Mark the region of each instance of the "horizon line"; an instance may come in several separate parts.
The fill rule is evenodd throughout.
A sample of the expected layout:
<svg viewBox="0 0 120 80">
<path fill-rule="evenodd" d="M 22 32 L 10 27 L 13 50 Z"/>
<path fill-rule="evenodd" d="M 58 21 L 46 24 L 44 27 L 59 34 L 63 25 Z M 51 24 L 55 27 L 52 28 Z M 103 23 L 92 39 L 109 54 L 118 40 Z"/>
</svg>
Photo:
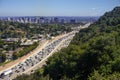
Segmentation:
<svg viewBox="0 0 120 80">
<path fill-rule="evenodd" d="M 1 17 L 101 17 L 99 16 L 0 16 Z"/>
</svg>

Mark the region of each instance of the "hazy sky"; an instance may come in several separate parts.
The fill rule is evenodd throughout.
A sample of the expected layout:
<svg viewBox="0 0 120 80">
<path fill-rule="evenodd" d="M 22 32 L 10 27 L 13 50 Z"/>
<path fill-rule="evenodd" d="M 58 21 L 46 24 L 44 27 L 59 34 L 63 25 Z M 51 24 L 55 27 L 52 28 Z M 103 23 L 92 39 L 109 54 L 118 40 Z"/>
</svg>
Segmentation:
<svg viewBox="0 0 120 80">
<path fill-rule="evenodd" d="M 0 16 L 98 16 L 103 15 L 104 12 L 112 10 L 114 7 L 119 6 L 120 6 L 120 0 L 0 0 Z"/>
</svg>

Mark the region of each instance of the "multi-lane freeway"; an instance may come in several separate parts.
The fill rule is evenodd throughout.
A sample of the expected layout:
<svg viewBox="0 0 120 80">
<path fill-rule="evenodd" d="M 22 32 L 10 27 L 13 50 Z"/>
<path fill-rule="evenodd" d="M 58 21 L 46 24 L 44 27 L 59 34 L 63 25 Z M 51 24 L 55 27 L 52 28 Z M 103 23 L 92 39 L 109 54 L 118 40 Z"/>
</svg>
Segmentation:
<svg viewBox="0 0 120 80">
<path fill-rule="evenodd" d="M 29 74 L 31 73 L 36 69 L 43 66 L 45 63 L 45 62 L 47 59 L 49 57 L 55 52 L 59 50 L 64 47 L 68 46 L 70 42 L 74 36 L 77 31 L 72 31 L 72 32 L 65 34 L 51 41 L 49 41 L 47 45 L 46 45 L 41 49 L 37 52 L 30 56 L 20 62 L 17 62 L 19 63 L 13 65 L 12 67 L 8 68 L 3 71 L 0 72 L 0 78 L 1 76 L 0 80 L 9 80 L 13 79 L 17 76 L 23 74 Z M 88 23 L 87 25 L 83 26 L 83 28 L 87 28 L 85 27 L 89 26 Z"/>
</svg>

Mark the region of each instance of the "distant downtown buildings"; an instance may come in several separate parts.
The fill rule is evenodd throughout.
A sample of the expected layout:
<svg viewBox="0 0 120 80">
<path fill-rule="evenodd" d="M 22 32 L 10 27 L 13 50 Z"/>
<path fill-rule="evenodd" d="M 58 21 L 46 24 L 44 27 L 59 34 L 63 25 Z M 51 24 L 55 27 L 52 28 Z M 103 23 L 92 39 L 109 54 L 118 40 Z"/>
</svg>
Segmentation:
<svg viewBox="0 0 120 80">
<path fill-rule="evenodd" d="M 0 20 L 5 21 L 13 22 L 26 23 L 73 23 L 86 22 L 93 22 L 97 20 L 99 18 L 97 17 L 0 17 Z"/>
</svg>

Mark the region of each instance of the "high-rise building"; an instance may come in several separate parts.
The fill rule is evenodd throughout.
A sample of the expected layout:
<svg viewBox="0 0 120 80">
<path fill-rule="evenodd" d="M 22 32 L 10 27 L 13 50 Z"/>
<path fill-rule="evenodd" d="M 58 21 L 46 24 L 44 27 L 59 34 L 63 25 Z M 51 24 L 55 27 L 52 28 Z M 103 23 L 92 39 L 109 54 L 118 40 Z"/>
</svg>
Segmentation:
<svg viewBox="0 0 120 80">
<path fill-rule="evenodd" d="M 71 19 L 70 22 L 71 23 L 76 23 L 76 20 L 75 19 Z"/>
<path fill-rule="evenodd" d="M 55 24 L 56 23 L 60 22 L 59 21 L 59 20 L 56 16 L 54 19 Z"/>
</svg>

